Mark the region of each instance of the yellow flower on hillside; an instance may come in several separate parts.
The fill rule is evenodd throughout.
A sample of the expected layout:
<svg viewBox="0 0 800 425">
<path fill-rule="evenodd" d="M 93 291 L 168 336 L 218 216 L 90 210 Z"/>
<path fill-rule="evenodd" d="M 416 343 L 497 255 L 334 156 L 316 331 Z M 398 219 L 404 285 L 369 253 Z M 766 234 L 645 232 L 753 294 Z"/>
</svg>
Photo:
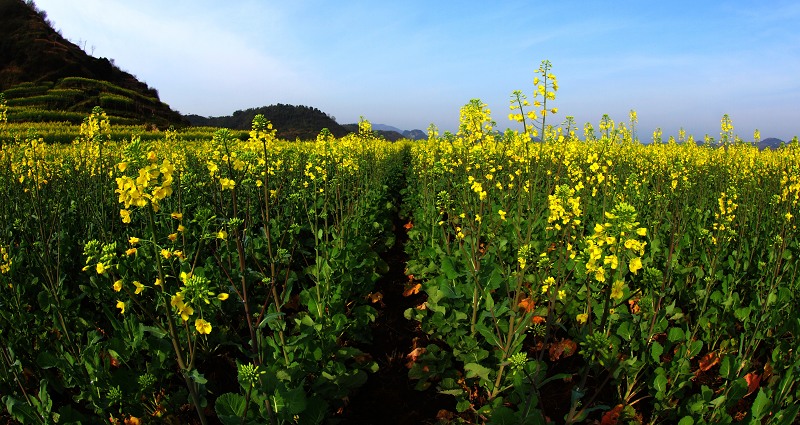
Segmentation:
<svg viewBox="0 0 800 425">
<path fill-rule="evenodd" d="M 117 300 L 116 308 L 118 308 L 121 310 L 120 313 L 123 314 L 125 313 L 125 304 L 123 301 Z"/>
<path fill-rule="evenodd" d="M 113 287 L 114 291 L 118 292 L 122 289 L 122 285 L 123 281 L 121 279 L 114 282 Z"/>
<path fill-rule="evenodd" d="M 135 293 L 137 295 L 141 293 L 144 290 L 145 286 L 138 281 L 134 281 L 133 283 L 136 288 Z"/>
<path fill-rule="evenodd" d="M 96 265 L 96 272 L 101 275 L 105 273 L 107 269 L 105 265 L 101 262 Z"/>
<path fill-rule="evenodd" d="M 217 297 L 220 301 L 224 301 L 228 299 L 229 298 L 229 294 L 225 293 L 221 293 L 217 295 Z"/>
</svg>

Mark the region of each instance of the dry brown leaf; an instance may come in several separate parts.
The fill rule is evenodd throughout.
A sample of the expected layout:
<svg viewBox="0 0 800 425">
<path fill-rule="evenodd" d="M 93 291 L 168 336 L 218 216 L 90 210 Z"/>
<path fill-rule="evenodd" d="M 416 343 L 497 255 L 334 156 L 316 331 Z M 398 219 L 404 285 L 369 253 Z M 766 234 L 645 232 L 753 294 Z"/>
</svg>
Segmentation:
<svg viewBox="0 0 800 425">
<path fill-rule="evenodd" d="M 622 404 L 618 404 L 612 409 L 606 412 L 603 416 L 601 420 L 600 425 L 617 425 L 621 414 L 624 407 Z"/>
<path fill-rule="evenodd" d="M 376 303 L 381 302 L 383 298 L 383 294 L 380 292 L 376 292 L 374 293 L 368 293 L 367 297 L 372 303 Z"/>
<path fill-rule="evenodd" d="M 573 341 L 569 339 L 563 339 L 558 342 L 551 344 L 549 350 L 549 356 L 551 361 L 555 361 L 560 359 L 563 355 L 564 358 L 569 357 L 574 354 L 577 350 L 577 344 Z"/>
<path fill-rule="evenodd" d="M 746 395 L 749 395 L 758 390 L 761 380 L 761 376 L 754 372 L 746 374 L 745 379 L 748 384 L 748 391 Z"/>
<path fill-rule="evenodd" d="M 717 356 L 716 352 L 713 351 L 708 353 L 700 359 L 699 364 L 699 371 L 704 372 L 708 371 L 710 369 L 720 362 L 720 358 Z"/>
<path fill-rule="evenodd" d="M 421 286 L 422 285 L 418 283 L 407 287 L 403 293 L 403 296 L 407 297 L 411 295 L 418 294 L 420 290 Z"/>
<path fill-rule="evenodd" d="M 529 313 L 534 310 L 535 306 L 535 302 L 528 297 L 519 301 L 518 306 L 527 313 Z"/>
<path fill-rule="evenodd" d="M 406 356 L 406 357 L 413 362 L 417 361 L 421 356 L 427 352 L 427 351 L 425 347 L 419 347 L 414 349 Z"/>
</svg>

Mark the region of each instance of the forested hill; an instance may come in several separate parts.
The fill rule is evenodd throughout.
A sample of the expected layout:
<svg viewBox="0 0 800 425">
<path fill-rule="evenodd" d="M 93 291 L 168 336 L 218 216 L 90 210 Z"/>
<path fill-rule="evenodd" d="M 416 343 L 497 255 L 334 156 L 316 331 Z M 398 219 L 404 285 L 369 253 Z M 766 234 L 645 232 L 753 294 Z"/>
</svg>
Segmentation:
<svg viewBox="0 0 800 425">
<path fill-rule="evenodd" d="M 282 139 L 293 140 L 298 138 L 302 140 L 310 140 L 315 138 L 323 128 L 327 128 L 335 137 L 342 137 L 350 132 L 338 123 L 332 117 L 313 107 L 279 104 L 261 107 L 235 111 L 231 116 L 205 117 L 197 115 L 187 115 L 183 116 L 193 125 L 202 126 L 223 127 L 233 129 L 247 130 L 251 128 L 253 118 L 258 114 L 264 115 L 272 124 L 277 131 L 277 136 Z"/>
<path fill-rule="evenodd" d="M 38 9 L 33 1 L 13 0 L 0 0 L 0 82 L 0 92 L 5 92 L 10 107 L 9 120 L 34 121 L 71 121 L 90 112 L 94 106 L 102 106 L 110 116 L 120 122 L 152 123 L 157 125 L 178 124 L 182 122 L 181 116 L 161 101 L 156 90 L 114 65 L 113 59 L 92 57 L 78 46 L 64 37 L 52 27 L 45 11 Z"/>
</svg>

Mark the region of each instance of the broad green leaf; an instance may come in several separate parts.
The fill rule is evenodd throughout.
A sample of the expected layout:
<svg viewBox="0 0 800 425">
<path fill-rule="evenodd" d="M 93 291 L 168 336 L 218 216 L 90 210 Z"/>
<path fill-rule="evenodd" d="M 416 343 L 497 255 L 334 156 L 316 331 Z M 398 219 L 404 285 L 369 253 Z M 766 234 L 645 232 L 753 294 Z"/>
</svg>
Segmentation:
<svg viewBox="0 0 800 425">
<path fill-rule="evenodd" d="M 466 373 L 466 377 L 469 378 L 479 377 L 484 380 L 488 381 L 491 370 L 486 367 L 476 363 L 468 363 L 463 367 Z"/>
<path fill-rule="evenodd" d="M 666 388 L 668 381 L 666 377 L 663 373 L 657 374 L 654 380 L 654 387 L 658 393 L 664 393 L 666 390 Z"/>
<path fill-rule="evenodd" d="M 622 322 L 617 330 L 617 335 L 621 337 L 626 341 L 630 341 L 632 334 L 632 323 L 629 321 Z"/>
<path fill-rule="evenodd" d="M 658 341 L 654 341 L 651 347 L 650 353 L 651 355 L 652 360 L 657 363 L 660 363 L 660 358 L 664 350 L 664 348 Z"/>
<path fill-rule="evenodd" d="M 677 342 L 682 341 L 685 339 L 685 335 L 683 329 L 675 327 L 669 328 L 667 340 L 673 343 Z"/>
<path fill-rule="evenodd" d="M 771 402 L 764 389 L 765 388 L 760 388 L 758 393 L 753 403 L 751 410 L 752 418 L 755 420 L 759 420 L 765 416 L 768 413 L 772 403 Z"/>
<path fill-rule="evenodd" d="M 246 405 L 246 400 L 244 396 L 233 393 L 225 393 L 218 397 L 215 404 L 215 410 L 220 421 L 226 425 L 238 425 L 242 423 L 242 417 L 244 413 Z"/>
</svg>

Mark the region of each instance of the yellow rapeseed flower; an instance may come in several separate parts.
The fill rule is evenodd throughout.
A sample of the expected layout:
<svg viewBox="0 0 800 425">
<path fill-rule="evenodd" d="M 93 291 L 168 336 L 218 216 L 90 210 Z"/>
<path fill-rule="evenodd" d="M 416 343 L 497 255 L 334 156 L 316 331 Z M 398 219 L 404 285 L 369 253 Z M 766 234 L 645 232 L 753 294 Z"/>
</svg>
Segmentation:
<svg viewBox="0 0 800 425">
<path fill-rule="evenodd" d="M 221 293 L 217 295 L 217 297 L 220 301 L 224 301 L 228 299 L 229 298 L 229 294 L 225 293 Z"/>
<path fill-rule="evenodd" d="M 117 300 L 116 308 L 118 308 L 121 310 L 120 313 L 123 314 L 125 313 L 125 304 L 123 301 Z"/>
<path fill-rule="evenodd" d="M 624 291 L 624 281 L 620 280 L 616 280 L 612 285 L 611 296 L 612 299 L 618 300 L 622 298 L 624 294 L 623 289 Z"/>
<path fill-rule="evenodd" d="M 212 328 L 211 324 L 203 319 L 197 319 L 195 322 L 195 326 L 199 334 L 208 334 L 211 332 Z"/>
<path fill-rule="evenodd" d="M 631 260 L 630 259 L 629 267 L 630 271 L 635 274 L 642 268 L 641 258 L 640 257 L 636 257 Z"/>
<path fill-rule="evenodd" d="M 138 244 L 140 240 L 138 237 L 129 237 L 129 244 L 134 245 Z"/>
<path fill-rule="evenodd" d="M 114 282 L 113 287 L 114 291 L 118 292 L 122 289 L 122 285 L 123 281 L 121 279 Z"/>
<path fill-rule="evenodd" d="M 182 213 L 178 212 L 174 212 L 170 214 L 173 219 L 181 220 L 182 218 Z"/>
<path fill-rule="evenodd" d="M 107 269 L 103 263 L 101 262 L 96 265 L 96 269 L 97 273 L 101 275 L 105 273 Z"/>
<path fill-rule="evenodd" d="M 220 181 L 221 189 L 224 190 L 232 190 L 235 186 L 235 181 L 231 179 L 224 178 L 220 178 L 219 183 Z"/>
<path fill-rule="evenodd" d="M 133 283 L 136 288 L 135 293 L 137 295 L 141 293 L 144 290 L 145 286 L 138 281 L 134 281 Z"/>
</svg>

